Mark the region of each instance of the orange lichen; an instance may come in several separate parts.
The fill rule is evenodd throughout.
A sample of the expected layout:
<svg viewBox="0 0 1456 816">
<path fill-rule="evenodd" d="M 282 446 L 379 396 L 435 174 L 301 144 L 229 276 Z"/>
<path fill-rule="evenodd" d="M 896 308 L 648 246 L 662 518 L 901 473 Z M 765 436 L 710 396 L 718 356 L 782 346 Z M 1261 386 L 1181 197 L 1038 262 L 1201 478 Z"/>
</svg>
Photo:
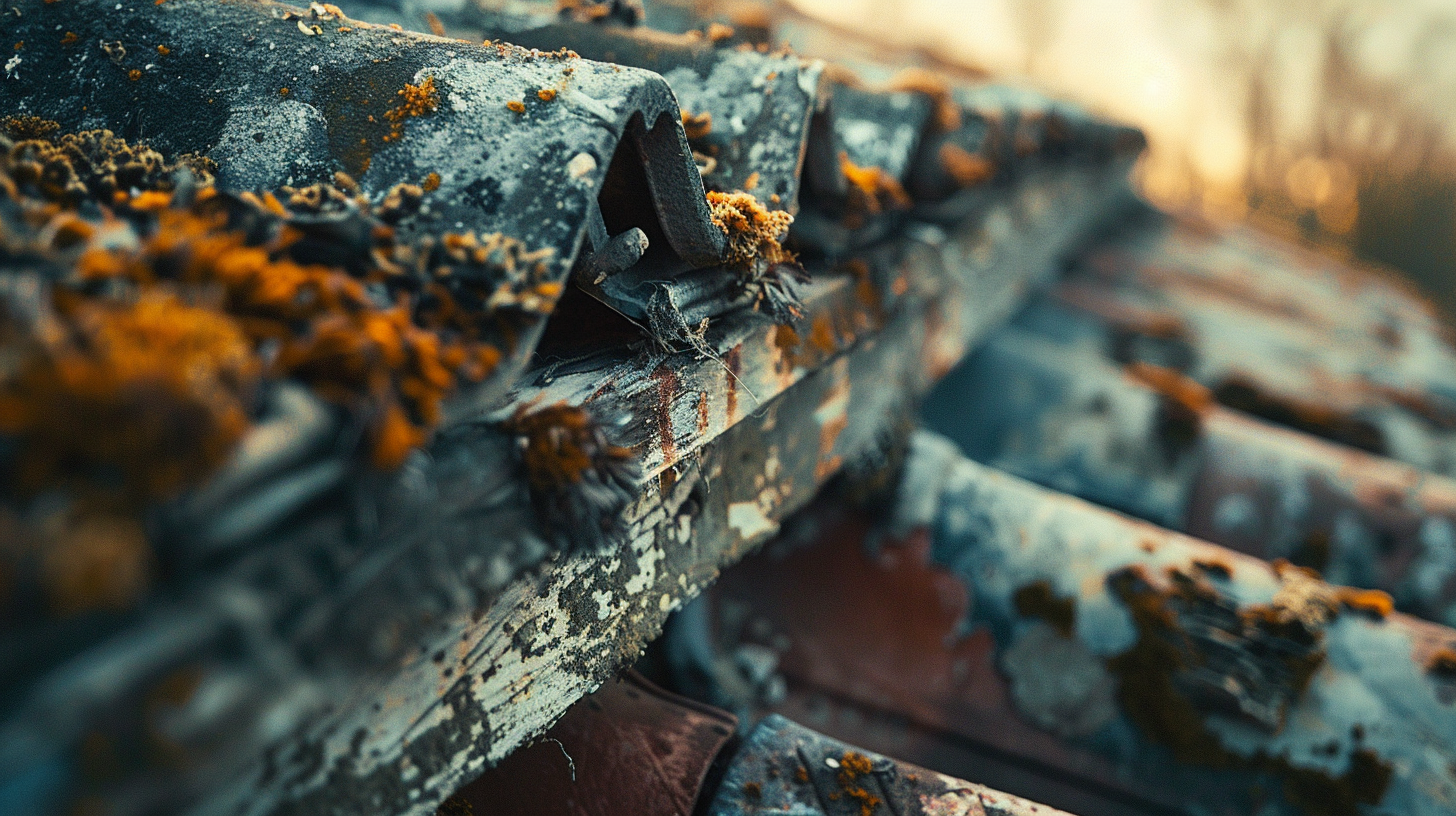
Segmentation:
<svg viewBox="0 0 1456 816">
<path fill-rule="evenodd" d="M 459 383 L 483 380 L 499 361 L 500 350 L 477 339 L 476 318 L 458 306 L 459 297 L 467 294 L 483 307 L 494 303 L 529 311 L 537 298 L 560 294 L 545 283 L 531 283 L 545 272 L 543 253 L 527 253 L 498 237 L 484 243 L 472 235 L 451 237 L 416 247 L 379 247 L 396 261 L 508 267 L 511 272 L 498 284 L 476 291 L 466 282 L 429 284 L 417 303 L 405 295 L 391 308 L 379 309 L 366 294 L 362 281 L 342 269 L 295 263 L 284 255 L 291 240 L 285 236 L 268 246 L 247 246 L 242 234 L 226 230 L 219 221 L 187 212 L 165 211 L 159 214 L 161 229 L 143 245 L 139 258 L 92 250 L 77 265 L 85 277 L 120 277 L 144 286 L 158 268 L 174 270 L 182 283 L 217 288 L 224 308 L 237 315 L 255 343 L 279 343 L 268 370 L 269 376 L 291 378 L 310 385 L 320 396 L 343 405 L 371 406 L 372 461 L 383 469 L 398 466 L 410 450 L 422 443 L 440 416 L 440 403 Z M 289 198 L 290 207 L 317 206 L 322 197 L 296 191 Z M 256 199 L 263 211 L 286 210 L 275 196 Z M 512 298 L 514 280 L 523 286 L 519 298 Z"/>
<path fill-rule="evenodd" d="M 6 120 L 6 128 L 20 127 L 19 139 L 0 160 L 7 164 L 9 176 L 27 195 L 73 207 L 86 197 L 113 203 L 117 194 L 133 190 L 171 190 L 175 184 L 177 170 L 184 167 L 203 185 L 211 184 L 216 165 L 209 159 L 184 154 L 174 162 L 167 162 L 160 154 L 144 145 L 130 145 L 107 130 L 88 131 L 52 137 L 58 126 L 33 117 Z"/>
<path fill-rule="evenodd" d="M 156 49 L 159 55 L 166 56 L 170 55 L 171 50 L 168 46 L 164 45 L 157 45 Z"/>
<path fill-rule="evenodd" d="M 871 816 L 883 800 L 870 792 L 857 781 L 862 777 L 869 775 L 873 772 L 873 764 L 867 756 L 857 752 L 850 751 L 844 753 L 839 760 L 839 769 L 837 780 L 845 796 L 857 803 L 860 809 L 860 816 Z"/>
<path fill-rule="evenodd" d="M 955 144 L 946 141 L 938 151 L 938 157 L 942 168 L 962 187 L 971 187 L 987 182 L 995 176 L 996 170 L 995 165 L 989 160 L 981 156 L 974 154 Z"/>
<path fill-rule="evenodd" d="M 14 497 L 60 490 L 72 503 L 64 519 L 24 533 L 41 559 L 33 573 L 58 614 L 130 606 L 146 589 L 153 559 L 140 521 L 148 508 L 206 480 L 231 455 L 257 415 L 268 382 L 297 381 L 356 418 L 369 443 L 360 457 L 383 469 L 398 466 L 441 419 L 441 402 L 458 388 L 491 375 L 524 320 L 537 320 L 561 295 L 549 249 L 533 251 L 508 236 L 446 235 L 397 243 L 393 226 L 417 210 L 423 190 L 401 186 L 372 208 L 348 177 L 339 177 L 345 191 L 321 186 L 233 196 L 213 191 L 210 163 L 186 157 L 174 162 L 103 130 L 55 137 L 56 124 L 26 116 L 0 121 L 9 138 L 0 154 L 0 255 L 24 251 L 30 265 L 14 273 L 33 282 L 40 297 L 23 311 L 0 313 L 0 433 L 9 452 L 5 480 Z M 350 212 L 362 220 L 353 243 L 330 234 L 319 237 L 297 213 Z M 0 574 L 15 580 L 14 550 L 0 547 Z M 620 450 L 607 445 L 600 458 L 611 459 Z M 191 182 L 180 182 L 182 167 L 193 170 Z M 321 248 L 330 261 L 315 263 Z"/>
<path fill-rule="evenodd" d="M 521 100 L 509 100 L 506 104 L 507 109 L 518 114 L 523 114 L 526 110 L 525 105 Z"/>
<path fill-rule="evenodd" d="M 441 175 L 437 172 L 430 172 L 426 177 L 422 185 L 423 192 L 432 192 L 438 189 L 441 183 Z"/>
<path fill-rule="evenodd" d="M 539 90 L 536 95 L 542 102 L 551 102 L 556 98 L 557 92 L 554 88 L 544 88 Z"/>
<path fill-rule="evenodd" d="M 912 201 L 898 180 L 879 167 L 861 167 L 853 163 L 845 152 L 840 152 L 839 159 L 841 172 L 849 184 L 849 204 L 851 213 L 877 214 L 888 209 L 904 209 L 909 207 Z"/>
<path fill-rule="evenodd" d="M 1387 593 L 1377 590 L 1363 590 L 1351 588 L 1341 588 L 1338 592 L 1339 601 L 1346 607 L 1354 611 L 1365 613 L 1382 620 L 1394 612 L 1393 598 Z"/>
<path fill-rule="evenodd" d="M 872 770 L 872 762 L 865 756 L 857 752 L 847 752 L 840 758 L 841 772 L 852 780 L 857 777 L 869 774 Z"/>
<path fill-rule="evenodd" d="M 0 119 L 0 132 L 11 139 L 16 140 L 48 139 L 60 129 L 60 125 L 54 121 L 31 115 L 24 116 L 10 116 Z"/>
<path fill-rule="evenodd" d="M 382 137 L 385 142 L 394 142 L 402 137 L 404 124 L 408 119 L 427 115 L 435 112 L 439 105 L 439 94 L 433 76 L 427 76 L 417 85 L 408 83 L 395 94 L 400 98 L 399 104 L 384 112 L 385 119 L 392 124 L 390 131 Z"/>
<path fill-rule="evenodd" d="M 507 429 L 522 439 L 522 460 L 532 487 L 551 490 L 581 482 L 587 473 L 613 460 L 624 461 L 630 458 L 631 450 L 609 443 L 589 413 L 580 407 L 561 403 L 532 411 L 523 405 L 507 423 Z"/>
<path fill-rule="evenodd" d="M 59 42 L 64 46 L 68 46 L 76 43 L 79 39 L 78 35 L 74 32 L 67 30 Z"/>
<path fill-rule="evenodd" d="M 629 25 L 634 25 L 641 20 L 642 8 L 639 2 L 619 2 L 611 0 L 558 0 L 557 5 L 558 13 L 564 18 L 584 22 L 601 22 L 610 17 Z"/>
<path fill-rule="evenodd" d="M 707 192 L 707 198 L 713 223 L 721 229 L 728 239 L 723 261 L 738 272 L 743 289 L 752 299 L 753 308 L 767 313 L 781 324 L 802 316 L 802 308 L 792 283 L 809 280 L 792 253 L 780 244 L 794 218 L 788 212 L 767 210 L 753 195 L 742 192 Z"/>
<path fill-rule="evenodd" d="M 692 113 L 686 110 L 680 110 L 681 120 L 688 140 L 697 140 L 707 137 L 712 132 L 712 117 L 710 112 Z"/>
<path fill-rule="evenodd" d="M 137 81 L 141 79 L 143 75 L 141 69 L 131 69 L 128 73 L 128 77 L 130 81 Z"/>
<path fill-rule="evenodd" d="M 77 296 L 69 286 L 57 290 L 57 322 L 76 332 L 112 315 L 122 325 L 154 314 L 153 300 L 177 314 L 164 326 L 179 331 L 212 322 L 233 330 L 232 365 L 248 365 L 249 378 L 294 378 L 326 398 L 358 409 L 368 421 L 376 465 L 396 466 L 439 420 L 441 400 L 458 385 L 487 377 L 501 359 L 501 350 L 481 336 L 496 309 L 535 315 L 550 309 L 562 288 L 551 279 L 550 250 L 532 251 L 504 236 L 449 235 L 398 246 L 388 225 L 417 209 L 420 188 L 396 188 L 377 209 L 372 244 L 355 248 L 354 270 L 294 262 L 289 255 L 301 235 L 292 227 L 261 233 L 274 235 L 259 246 L 228 226 L 231 217 L 289 219 L 292 209 L 315 210 L 347 204 L 347 195 L 331 188 L 285 189 L 286 205 L 272 194 L 227 199 L 204 189 L 192 205 L 175 205 L 169 191 L 146 189 L 149 176 L 170 167 L 156 155 L 130 147 L 106 134 L 85 141 L 25 142 L 6 154 L 13 192 L 51 190 L 55 200 L 68 202 L 93 193 L 77 176 L 118 175 L 95 185 L 116 206 L 151 217 L 136 248 L 91 247 L 75 258 L 74 272 L 79 287 L 106 280 L 124 284 L 122 301 Z M 230 414 L 172 416 L 170 431 L 205 436 L 205 445 L 191 437 L 165 446 L 177 456 L 190 454 L 201 461 L 168 467 L 145 433 L 120 421 L 93 423 L 143 446 L 124 458 L 146 469 L 127 478 L 163 480 L 166 488 L 197 481 L 228 452 L 247 423 L 246 389 L 240 387 Z M 93 410 L 123 410 L 129 393 L 156 399 L 168 373 L 197 388 L 208 387 L 206 357 L 187 363 L 156 341 L 137 351 L 130 367 L 102 355 L 129 346 L 79 343 L 115 383 L 93 399 Z M 82 442 L 45 435 L 42 420 L 68 414 L 47 407 L 42 374 L 29 374 L 6 391 L 5 428 L 45 454 L 29 472 L 44 474 L 77 457 L 64 446 Z M 102 389 L 109 381 L 70 361 L 56 366 L 43 347 L 27 356 L 38 369 L 82 377 L 61 394 L 76 403 L 79 384 Z M 421 288 L 403 288 L 384 308 L 365 293 L 365 278 L 398 279 L 422 274 Z M 84 221 L 68 216 L 53 227 L 55 245 L 86 244 L 94 230 Z M 163 488 L 139 480 L 132 493 L 152 498 Z M 171 416 L 160 409 L 136 413 L 142 418 Z M 122 194 L 129 181 L 143 182 L 135 195 Z M 255 350 L 265 343 L 276 349 L 265 359 Z M 57 176 L 52 164 L 70 173 Z"/>
<path fill-rule="evenodd" d="M 189 306 L 168 295 L 146 294 L 130 305 L 109 304 L 77 299 L 57 291 L 55 328 L 39 336 L 23 367 L 0 384 L 0 432 L 23 440 L 18 475 L 21 489 L 33 491 L 75 475 L 117 470 L 136 501 L 160 498 L 209 472 L 224 459 L 248 426 L 248 404 L 261 372 L 246 336 L 236 322 L 207 309 Z"/>
<path fill-rule="evenodd" d="M 793 216 L 784 211 L 769 211 L 754 196 L 741 192 L 707 192 L 712 222 L 728 236 L 729 242 L 725 262 L 735 265 L 749 265 L 761 259 L 771 264 L 793 262 L 794 255 L 783 248 L 780 242 L 792 224 Z"/>
<path fill-rule="evenodd" d="M 809 777 L 807 769 L 804 766 L 800 765 L 795 768 L 794 777 L 795 781 L 801 783 L 801 784 L 808 783 Z"/>
<path fill-rule="evenodd" d="M 1176 402 L 1194 414 L 1204 415 L 1211 409 L 1215 401 L 1209 389 L 1176 370 L 1143 362 L 1133 362 L 1127 366 L 1126 371 L 1132 377 L 1148 385 L 1164 396 Z"/>
</svg>

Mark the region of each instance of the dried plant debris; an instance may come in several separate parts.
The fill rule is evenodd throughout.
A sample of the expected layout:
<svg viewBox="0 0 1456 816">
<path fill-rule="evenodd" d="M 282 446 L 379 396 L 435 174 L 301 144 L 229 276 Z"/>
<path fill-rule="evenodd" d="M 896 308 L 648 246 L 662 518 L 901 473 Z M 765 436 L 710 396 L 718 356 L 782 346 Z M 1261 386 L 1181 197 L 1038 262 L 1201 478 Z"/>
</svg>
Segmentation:
<svg viewBox="0 0 1456 816">
<path fill-rule="evenodd" d="M 801 305 L 793 284 L 807 282 L 808 277 L 792 253 L 780 244 L 787 234 L 794 217 L 787 212 L 769 210 L 751 194 L 742 192 L 723 193 L 707 192 L 712 221 L 729 238 L 724 262 L 739 272 L 743 288 L 751 295 L 753 308 L 770 316 L 778 322 L 785 323 L 801 316 Z"/>
<path fill-rule="evenodd" d="M 146 510 L 202 484 L 223 465 L 257 421 L 273 388 L 290 381 L 307 387 L 367 441 L 360 458 L 385 471 L 399 466 L 442 420 L 442 402 L 463 387 L 489 378 L 526 323 L 539 321 L 560 296 L 551 250 L 532 250 L 508 236 L 453 233 L 401 241 L 395 230 L 420 207 L 420 187 L 398 186 L 376 206 L 355 193 L 352 181 L 263 194 L 218 192 L 212 185 L 211 168 L 199 160 L 166 161 L 158 153 L 101 131 L 54 136 L 54 129 L 28 122 L 7 125 L 9 132 L 42 133 L 46 138 L 0 143 L 0 472 L 11 522 L 58 489 L 72 502 L 46 526 L 48 577 L 57 609 L 114 606 L 128 593 L 115 586 L 97 587 L 96 574 L 140 575 L 143 568 L 97 566 L 120 555 L 94 546 L 98 523 L 138 530 Z M 5 548 L 2 560 L 20 559 L 19 549 Z"/>
<path fill-rule="evenodd" d="M 596 549 L 609 540 L 620 529 L 622 511 L 635 493 L 640 470 L 630 449 L 612 443 L 608 429 L 584 408 L 562 404 L 538 408 L 523 405 L 505 424 L 506 430 L 516 436 L 520 463 L 530 487 L 533 504 L 549 535 L 566 548 Z"/>
</svg>

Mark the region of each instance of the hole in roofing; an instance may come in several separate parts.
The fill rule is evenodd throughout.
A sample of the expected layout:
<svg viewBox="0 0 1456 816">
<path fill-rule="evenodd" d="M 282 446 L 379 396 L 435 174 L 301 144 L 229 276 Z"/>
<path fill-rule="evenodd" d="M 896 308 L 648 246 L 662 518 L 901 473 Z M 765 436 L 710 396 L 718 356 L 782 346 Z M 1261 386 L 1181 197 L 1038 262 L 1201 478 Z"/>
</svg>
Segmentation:
<svg viewBox="0 0 1456 816">
<path fill-rule="evenodd" d="M 632 118 L 610 161 L 598 200 L 609 235 L 617 235 L 633 227 L 641 229 L 648 237 L 649 245 L 641 263 L 666 265 L 675 261 L 677 257 L 668 240 L 655 207 L 645 167 L 634 137 L 646 127 L 639 113 Z"/>
</svg>

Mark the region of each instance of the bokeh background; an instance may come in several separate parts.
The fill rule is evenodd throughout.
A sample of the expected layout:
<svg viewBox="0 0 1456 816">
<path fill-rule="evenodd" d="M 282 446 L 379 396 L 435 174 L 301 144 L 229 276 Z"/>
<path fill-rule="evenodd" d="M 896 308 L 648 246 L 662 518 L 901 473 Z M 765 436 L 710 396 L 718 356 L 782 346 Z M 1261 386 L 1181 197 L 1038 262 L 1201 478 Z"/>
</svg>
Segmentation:
<svg viewBox="0 0 1456 816">
<path fill-rule="evenodd" d="M 1167 209 L 1197 212 L 1212 218 L 1243 220 L 1310 242 L 1326 252 L 1387 263 L 1409 274 L 1449 315 L 1456 314 L 1456 1 L 1440 0 L 790 0 L 797 9 L 895 45 L 908 46 L 1004 77 L 1018 78 L 1145 129 L 1151 150 L 1136 175 L 1141 192 Z"/>
</svg>

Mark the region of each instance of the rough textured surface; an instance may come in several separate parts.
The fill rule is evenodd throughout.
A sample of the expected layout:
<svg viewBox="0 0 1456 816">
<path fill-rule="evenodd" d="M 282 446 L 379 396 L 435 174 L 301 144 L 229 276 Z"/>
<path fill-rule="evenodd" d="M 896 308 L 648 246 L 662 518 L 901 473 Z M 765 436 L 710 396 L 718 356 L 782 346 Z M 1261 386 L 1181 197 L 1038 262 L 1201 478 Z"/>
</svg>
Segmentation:
<svg viewBox="0 0 1456 816">
<path fill-rule="evenodd" d="M 801 183 L 824 174 L 824 168 L 803 168 L 810 131 L 824 123 L 832 95 L 823 77 L 824 63 L 787 53 L 765 54 L 703 39 L 669 35 L 659 31 L 565 22 L 554 12 L 530 17 L 486 13 L 471 8 L 465 18 L 491 36 L 547 51 L 566 46 L 585 57 L 647 69 L 662 75 L 672 88 L 684 117 L 697 123 L 686 130 L 691 145 L 706 160 L 703 170 L 704 185 L 715 191 L 748 191 L 779 208 L 797 212 Z M 832 134 L 814 133 L 815 141 L 832 139 Z"/>
</svg>

